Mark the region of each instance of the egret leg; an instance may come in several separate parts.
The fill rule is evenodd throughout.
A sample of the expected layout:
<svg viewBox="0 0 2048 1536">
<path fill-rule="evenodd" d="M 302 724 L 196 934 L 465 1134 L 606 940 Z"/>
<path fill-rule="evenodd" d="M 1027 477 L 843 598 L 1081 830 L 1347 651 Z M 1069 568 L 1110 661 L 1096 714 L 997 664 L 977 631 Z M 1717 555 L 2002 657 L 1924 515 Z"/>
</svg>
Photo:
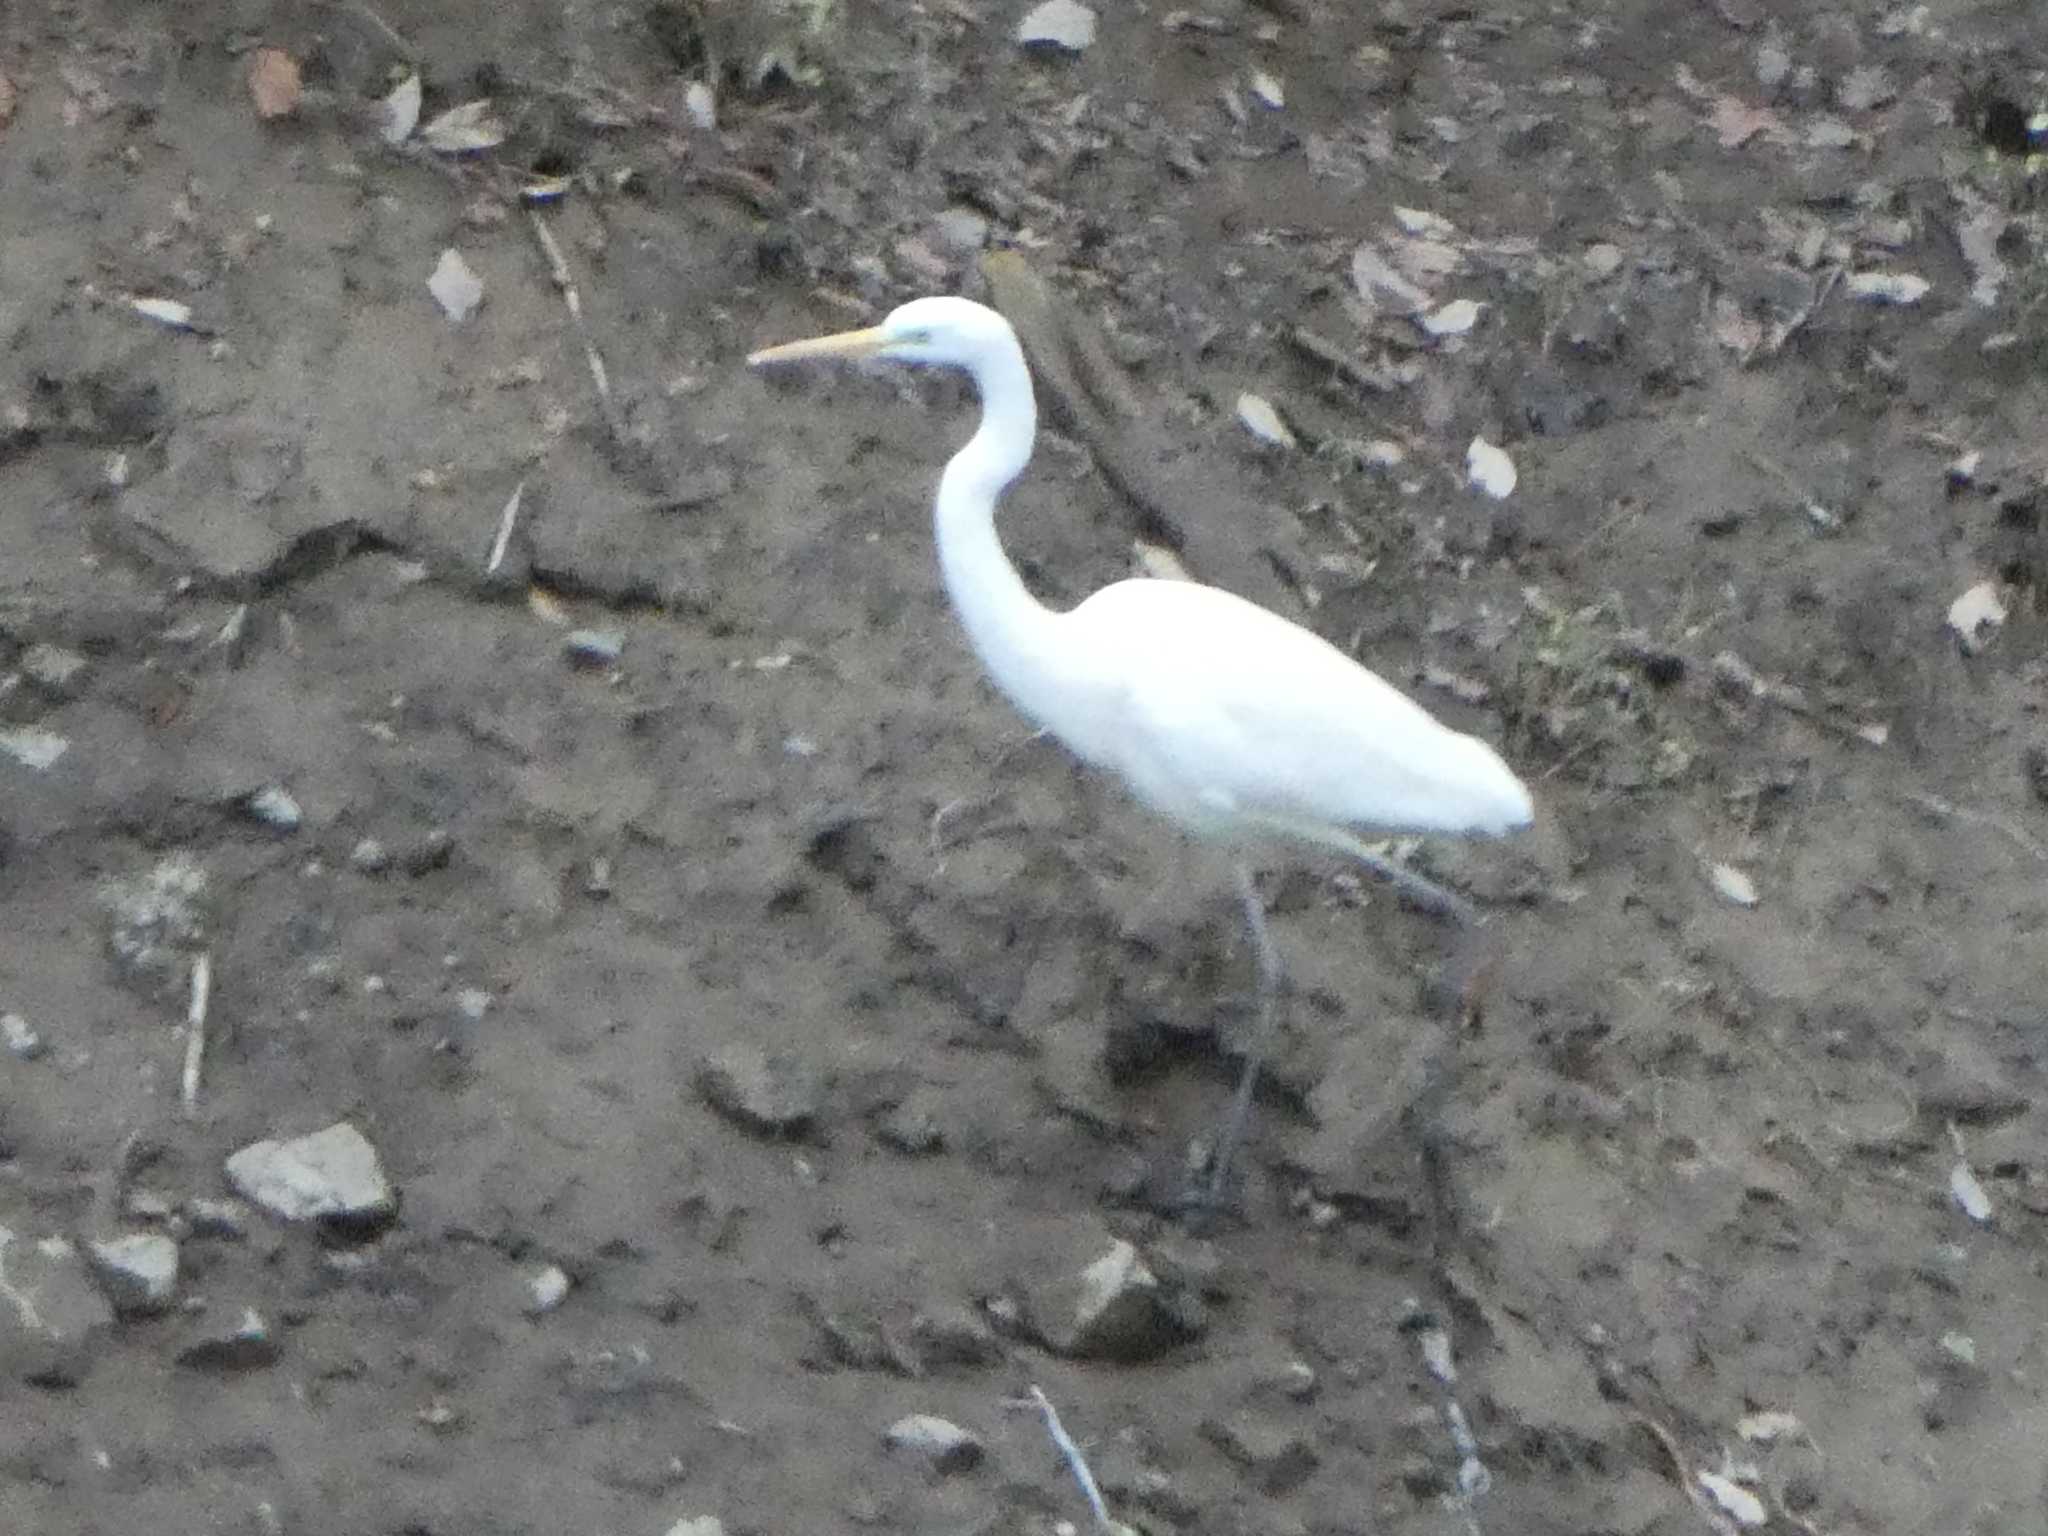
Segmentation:
<svg viewBox="0 0 2048 1536">
<path fill-rule="evenodd" d="M 1276 1018 L 1281 975 L 1279 957 L 1268 933 L 1263 902 L 1249 868 L 1239 864 L 1235 870 L 1237 889 L 1257 959 L 1257 1017 L 1233 1100 L 1213 1154 L 1208 1194 L 1211 1204 L 1221 1205 L 1231 1165 L 1249 1121 L 1264 1056 L 1270 1047 Z"/>
</svg>

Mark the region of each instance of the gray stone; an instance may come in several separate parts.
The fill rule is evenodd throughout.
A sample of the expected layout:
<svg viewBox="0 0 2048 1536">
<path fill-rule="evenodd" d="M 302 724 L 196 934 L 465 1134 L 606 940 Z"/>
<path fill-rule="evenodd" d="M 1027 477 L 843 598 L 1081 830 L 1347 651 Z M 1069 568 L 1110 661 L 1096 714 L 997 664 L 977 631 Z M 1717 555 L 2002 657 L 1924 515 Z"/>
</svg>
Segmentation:
<svg viewBox="0 0 2048 1536">
<path fill-rule="evenodd" d="M 986 245 L 989 234 L 989 220 L 975 209 L 964 207 L 951 207 L 939 214 L 933 227 L 941 243 L 955 252 L 970 254 L 978 252 Z"/>
<path fill-rule="evenodd" d="M 883 1144 L 906 1155 L 925 1155 L 942 1151 L 946 1139 L 939 1119 L 939 1096 L 931 1090 L 919 1090 L 911 1093 L 889 1111 L 877 1125 L 876 1134 Z"/>
<path fill-rule="evenodd" d="M 971 1308 L 955 1305 L 943 1305 L 922 1311 L 911 1320 L 911 1340 L 921 1364 L 930 1369 L 950 1366 L 985 1367 L 1000 1363 L 1003 1357 L 1003 1346 L 984 1320 Z"/>
<path fill-rule="evenodd" d="M 716 1051 L 700 1064 L 696 1077 L 698 1091 L 710 1106 L 756 1134 L 796 1137 L 813 1125 L 822 1104 L 822 1086 L 815 1074 L 794 1057 L 771 1055 L 750 1042 L 739 1042 Z"/>
<path fill-rule="evenodd" d="M 1108 1249 L 1078 1271 L 1055 1276 L 1032 1289 L 1026 1303 L 1033 1328 L 1047 1348 L 1073 1358 L 1134 1362 L 1156 1359 L 1188 1336 L 1185 1320 L 1134 1244 L 1113 1238 Z"/>
<path fill-rule="evenodd" d="M 387 870 L 392 862 L 390 853 L 383 843 L 374 838 L 364 837 L 355 845 L 350 854 L 350 864 L 356 871 L 366 874 L 379 874 Z"/>
<path fill-rule="evenodd" d="M 34 1241 L 0 1225 L 0 1373 L 7 1378 L 41 1386 L 76 1386 L 90 1362 L 93 1341 L 114 1322 L 112 1309 L 91 1278 L 84 1258 L 70 1240 L 56 1236 Z"/>
<path fill-rule="evenodd" d="M 280 1354 L 279 1346 L 262 1315 L 254 1309 L 245 1307 L 231 1323 L 199 1326 L 194 1336 L 177 1354 L 177 1364 L 192 1369 L 225 1372 L 259 1369 L 274 1365 Z"/>
<path fill-rule="evenodd" d="M 83 689 L 90 669 L 87 659 L 78 653 L 56 646 L 41 643 L 29 646 L 19 660 L 20 670 L 29 683 L 53 699 L 63 701 L 76 698 Z"/>
<path fill-rule="evenodd" d="M 280 786 L 268 786 L 249 795 L 244 803 L 248 813 L 256 819 L 280 831 L 293 832 L 301 825 L 303 818 L 302 810 L 295 798 Z"/>
<path fill-rule="evenodd" d="M 9 1053 L 21 1060 L 32 1060 L 44 1053 L 45 1043 L 40 1034 L 18 1013 L 0 1014 L 0 1039 Z"/>
<path fill-rule="evenodd" d="M 569 632 L 564 638 L 563 645 L 565 654 L 573 665 L 595 668 L 610 667 L 620 660 L 626 641 L 626 634 L 620 630 L 579 629 Z"/>
<path fill-rule="evenodd" d="M 287 1141 L 264 1140 L 243 1148 L 226 1159 L 226 1175 L 235 1190 L 260 1208 L 286 1221 L 315 1221 L 351 1228 L 374 1228 L 390 1221 L 397 1213 L 397 1196 L 386 1178 L 375 1149 L 351 1124 L 342 1121 L 317 1133 Z"/>
<path fill-rule="evenodd" d="M 195 1197 L 185 1203 L 184 1216 L 194 1237 L 227 1240 L 240 1240 L 248 1235 L 251 1214 L 248 1207 L 239 1200 Z"/>
<path fill-rule="evenodd" d="M 175 1240 L 163 1234 L 141 1233 L 94 1241 L 91 1245 L 91 1256 L 102 1286 L 115 1312 L 124 1316 L 150 1315 L 167 1310 L 175 1294 L 179 1271 L 179 1251 Z"/>
<path fill-rule="evenodd" d="M 717 1517 L 708 1514 L 682 1517 L 671 1526 L 665 1536 L 726 1536 L 726 1529 Z"/>
<path fill-rule="evenodd" d="M 982 1460 L 984 1453 L 983 1443 L 970 1432 L 948 1420 L 931 1415 L 915 1414 L 899 1419 L 884 1434 L 885 1443 L 892 1453 L 904 1455 L 926 1462 L 935 1472 L 948 1473 L 970 1470 Z"/>
<path fill-rule="evenodd" d="M 1247 1413 L 1205 1420 L 1200 1432 L 1227 1457 L 1255 1478 L 1263 1492 L 1277 1497 L 1295 1489 L 1313 1473 L 1320 1459 L 1313 1445 L 1304 1435 Z"/>
<path fill-rule="evenodd" d="M 529 1315 L 538 1316 L 557 1310 L 567 1298 L 571 1289 L 571 1278 L 559 1265 L 548 1265 L 531 1277 L 528 1283 L 525 1310 Z"/>
</svg>

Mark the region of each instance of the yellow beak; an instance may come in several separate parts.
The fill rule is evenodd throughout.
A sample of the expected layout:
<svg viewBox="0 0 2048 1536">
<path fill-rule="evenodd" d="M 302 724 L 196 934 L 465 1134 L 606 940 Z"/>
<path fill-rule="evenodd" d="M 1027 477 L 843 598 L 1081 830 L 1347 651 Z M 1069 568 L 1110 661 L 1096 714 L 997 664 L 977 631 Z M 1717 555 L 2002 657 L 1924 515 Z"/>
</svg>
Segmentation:
<svg viewBox="0 0 2048 1536">
<path fill-rule="evenodd" d="M 857 359 L 872 356 L 887 344 L 887 339 L 878 326 L 796 341 L 755 351 L 746 359 L 751 367 L 817 358 Z"/>
</svg>

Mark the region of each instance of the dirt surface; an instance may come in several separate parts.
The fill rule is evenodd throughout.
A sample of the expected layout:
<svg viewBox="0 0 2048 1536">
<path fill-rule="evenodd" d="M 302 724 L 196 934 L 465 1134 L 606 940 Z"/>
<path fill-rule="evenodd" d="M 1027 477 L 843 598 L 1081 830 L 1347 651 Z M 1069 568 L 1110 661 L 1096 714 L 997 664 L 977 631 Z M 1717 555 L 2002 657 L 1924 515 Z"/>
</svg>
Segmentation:
<svg viewBox="0 0 2048 1536">
<path fill-rule="evenodd" d="M 0 1074 L 0 1529 L 653 1534 L 702 1515 L 735 1532 L 1044 1530 L 1089 1516 L 1023 1391 L 1040 1384 L 1093 1464 L 1114 1515 L 1149 1532 L 2038 1532 L 2048 1520 L 2048 1014 L 2047 282 L 2024 146 L 2048 24 L 2035 4 L 1799 5 L 1102 4 L 1083 53 L 1021 49 L 1013 2 L 796 5 L 30 3 L 0 31 L 0 1011 L 18 1016 Z M 982 680 L 942 599 L 924 507 L 972 404 L 958 380 L 744 370 L 749 347 L 868 320 L 921 291 L 988 293 L 982 242 L 1021 253 L 1104 395 L 1057 415 L 1003 525 L 1027 579 L 1060 606 L 1131 570 L 1138 539 L 1322 632 L 1505 752 L 1538 793 L 1539 828 L 1510 846 L 1403 851 L 1487 907 L 1484 1008 L 1448 1016 L 1454 937 L 1352 870 L 1314 859 L 1266 878 L 1294 997 L 1234 1215 L 1195 1233 L 1169 1207 L 1226 1100 L 1252 972 L 1225 878 L 1023 728 Z M 398 1195 L 397 1217 L 293 1223 L 231 1201 L 231 1154 L 348 1121 Z M 427 119 L 488 95 L 503 141 L 461 156 L 383 140 L 380 100 L 417 67 Z M 141 1303 L 82 1257 L 122 1234 L 176 1242 L 176 1290 Z M 1076 1276 L 1129 1241 L 1115 1326 L 1072 1328 Z M 936 1459 L 883 1442 L 907 1414 L 950 1419 L 984 1451 Z M 247 87 L 258 44 L 301 66 L 294 110 L 266 121 Z M 455 324 L 427 288 L 450 247 L 483 282 L 482 308 Z M 1498 502 L 1464 483 L 1475 435 L 1507 450 L 1520 483 Z M 211 975 L 195 1102 L 181 1103 L 192 967 Z M 1245 391 L 1278 408 L 1299 446 L 1267 447 L 1237 420 Z M 1928 283 L 1911 304 L 1873 299 L 1871 279 Z"/>
</svg>

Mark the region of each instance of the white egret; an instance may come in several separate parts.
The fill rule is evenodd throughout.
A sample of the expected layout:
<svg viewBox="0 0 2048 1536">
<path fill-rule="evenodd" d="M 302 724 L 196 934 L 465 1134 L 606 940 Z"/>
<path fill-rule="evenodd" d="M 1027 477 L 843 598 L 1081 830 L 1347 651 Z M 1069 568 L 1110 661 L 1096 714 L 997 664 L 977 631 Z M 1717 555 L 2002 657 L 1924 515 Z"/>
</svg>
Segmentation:
<svg viewBox="0 0 2048 1536">
<path fill-rule="evenodd" d="M 749 356 L 755 366 L 818 358 L 867 359 L 956 367 L 974 378 L 983 408 L 978 430 L 942 471 L 935 506 L 937 552 L 951 601 L 989 675 L 1020 712 L 1086 762 L 1117 773 L 1139 800 L 1189 833 L 1233 853 L 1240 899 L 1257 956 L 1259 1016 L 1230 1113 L 1212 1158 L 1210 1195 L 1220 1195 L 1247 1119 L 1273 1018 L 1281 971 L 1248 860 L 1273 843 L 1309 845 L 1349 854 L 1436 910 L 1469 919 L 1472 909 L 1448 891 L 1380 857 L 1361 840 L 1365 834 L 1503 835 L 1530 825 L 1534 811 L 1528 790 L 1489 745 L 1447 726 L 1324 639 L 1227 591 L 1163 579 L 1121 579 L 1061 614 L 1038 602 L 1005 555 L 994 522 L 999 497 L 1026 467 L 1033 450 L 1037 411 L 1027 362 L 1011 325 L 986 306 L 956 297 L 930 297 L 903 304 L 874 327 L 766 348 Z"/>
</svg>

